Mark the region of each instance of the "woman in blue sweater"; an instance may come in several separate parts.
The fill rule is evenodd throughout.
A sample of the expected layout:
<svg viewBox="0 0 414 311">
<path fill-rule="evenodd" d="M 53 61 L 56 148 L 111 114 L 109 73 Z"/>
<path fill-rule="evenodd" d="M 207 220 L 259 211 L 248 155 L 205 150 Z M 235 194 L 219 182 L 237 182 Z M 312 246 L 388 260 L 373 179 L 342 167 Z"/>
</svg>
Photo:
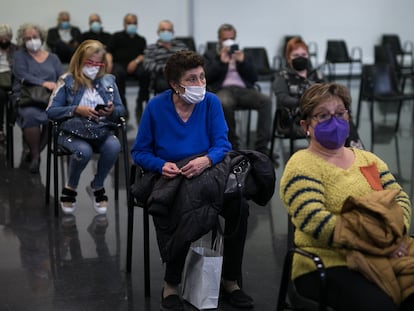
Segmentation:
<svg viewBox="0 0 414 311">
<path fill-rule="evenodd" d="M 180 175 L 190 179 L 195 178 L 208 168 L 223 160 L 227 152 L 231 150 L 231 145 L 228 139 L 228 129 L 219 99 L 212 93 L 206 91 L 206 83 L 203 58 L 195 52 L 189 51 L 180 51 L 170 57 L 167 61 L 164 74 L 171 88 L 161 93 L 150 100 L 143 114 L 135 142 L 131 152 L 134 162 L 148 171 L 158 172 L 165 178 L 173 178 Z M 224 293 L 230 303 L 237 307 L 253 307 L 253 300 L 241 290 L 236 280 L 240 277 L 241 263 L 247 225 L 247 212 L 240 222 L 236 239 L 226 245 L 226 238 L 224 244 L 228 250 L 232 250 L 227 258 L 225 249 L 222 278 Z M 178 286 L 181 281 L 181 277 L 187 251 L 177 258 L 166 262 L 166 267 L 162 297 L 161 310 L 183 310 L 183 306 L 178 293 Z M 196 156 L 181 168 L 176 165 L 177 161 Z M 228 217 L 235 219 L 239 221 L 238 217 Z"/>
</svg>

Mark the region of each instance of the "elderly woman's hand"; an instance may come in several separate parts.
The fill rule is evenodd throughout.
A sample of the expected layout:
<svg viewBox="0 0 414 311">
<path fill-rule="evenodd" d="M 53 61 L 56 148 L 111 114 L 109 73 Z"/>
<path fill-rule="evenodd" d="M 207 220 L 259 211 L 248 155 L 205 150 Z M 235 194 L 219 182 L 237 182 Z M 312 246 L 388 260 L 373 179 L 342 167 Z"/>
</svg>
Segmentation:
<svg viewBox="0 0 414 311">
<path fill-rule="evenodd" d="M 184 166 L 182 167 L 181 172 L 184 176 L 188 178 L 192 178 L 199 175 L 207 168 L 211 166 L 211 162 L 209 158 L 206 156 L 201 156 L 203 157 L 198 157 L 190 161 Z"/>
<path fill-rule="evenodd" d="M 113 113 L 114 107 L 113 103 L 111 102 L 110 101 L 106 107 L 105 105 L 105 108 L 98 110 L 99 115 L 102 116 L 109 116 Z"/>
<path fill-rule="evenodd" d="M 399 245 L 399 246 L 390 256 L 390 258 L 397 258 L 401 257 L 406 256 L 408 252 L 407 248 L 407 244 L 403 242 Z"/>
<path fill-rule="evenodd" d="M 177 176 L 177 175 L 181 173 L 181 171 L 174 162 L 165 162 L 163 167 L 162 170 L 162 176 L 168 178 L 173 178 Z"/>
</svg>

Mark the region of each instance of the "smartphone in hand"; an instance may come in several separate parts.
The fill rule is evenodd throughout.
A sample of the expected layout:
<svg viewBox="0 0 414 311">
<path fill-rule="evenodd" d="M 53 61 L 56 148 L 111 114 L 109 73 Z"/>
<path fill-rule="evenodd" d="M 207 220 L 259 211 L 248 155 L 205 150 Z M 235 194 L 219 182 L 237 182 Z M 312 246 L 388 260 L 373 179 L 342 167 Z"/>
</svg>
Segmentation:
<svg viewBox="0 0 414 311">
<path fill-rule="evenodd" d="M 107 108 L 107 105 L 101 104 L 99 104 L 95 106 L 95 110 L 97 111 Z"/>
<path fill-rule="evenodd" d="M 236 51 L 240 49 L 239 48 L 238 44 L 234 44 L 230 46 L 230 50 L 229 53 L 232 54 Z"/>
</svg>

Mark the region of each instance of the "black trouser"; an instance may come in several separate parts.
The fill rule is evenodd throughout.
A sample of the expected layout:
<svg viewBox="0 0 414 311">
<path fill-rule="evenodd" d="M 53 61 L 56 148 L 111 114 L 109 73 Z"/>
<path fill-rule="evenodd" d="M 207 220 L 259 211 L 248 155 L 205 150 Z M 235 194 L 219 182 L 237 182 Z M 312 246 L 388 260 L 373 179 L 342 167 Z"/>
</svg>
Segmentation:
<svg viewBox="0 0 414 311">
<path fill-rule="evenodd" d="M 234 281 L 237 280 L 241 280 L 242 274 L 242 265 L 245 241 L 246 239 L 249 209 L 247 202 L 244 199 L 242 205 L 236 204 L 230 204 L 223 207 L 222 215 L 225 219 L 224 239 L 223 260 L 222 275 L 223 279 Z M 168 284 L 178 285 L 181 281 L 183 271 L 186 257 L 190 244 L 188 244 L 185 252 L 183 252 L 173 260 L 166 262 L 166 267 L 164 279 Z"/>
<path fill-rule="evenodd" d="M 414 310 L 414 294 L 411 294 L 401 305 L 399 309 L 389 296 L 375 284 L 364 277 L 361 273 L 351 270 L 346 267 L 335 267 L 328 268 L 326 273 L 327 305 L 332 307 L 336 311 L 398 311 L 410 311 Z M 303 296 L 317 300 L 319 296 L 319 274 L 316 272 L 312 272 L 299 277 L 295 280 L 295 284 L 298 291 Z"/>
<path fill-rule="evenodd" d="M 4 112 L 7 106 L 8 96 L 6 89 L 0 88 L 0 131 L 3 131 L 4 129 Z"/>
<path fill-rule="evenodd" d="M 119 93 L 123 104 L 126 105 L 127 103 L 125 95 L 126 89 L 126 80 L 130 77 L 138 80 L 139 84 L 138 101 L 142 102 L 143 101 L 147 101 L 149 97 L 150 74 L 145 70 L 142 64 L 138 65 L 136 70 L 133 74 L 129 75 L 126 71 L 125 67 L 118 63 L 114 63 L 112 73 L 116 78 L 116 83 L 118 87 Z"/>
<path fill-rule="evenodd" d="M 271 137 L 271 116 L 272 118 L 271 109 L 272 109 L 270 97 L 254 89 L 238 87 L 236 86 L 228 86 L 221 89 L 217 92 L 217 95 L 221 101 L 225 117 L 229 130 L 228 137 L 234 149 L 238 149 L 240 146 L 240 140 L 236 132 L 235 110 L 252 109 L 257 111 L 258 116 L 257 120 L 255 149 L 262 151 L 266 149 Z"/>
</svg>

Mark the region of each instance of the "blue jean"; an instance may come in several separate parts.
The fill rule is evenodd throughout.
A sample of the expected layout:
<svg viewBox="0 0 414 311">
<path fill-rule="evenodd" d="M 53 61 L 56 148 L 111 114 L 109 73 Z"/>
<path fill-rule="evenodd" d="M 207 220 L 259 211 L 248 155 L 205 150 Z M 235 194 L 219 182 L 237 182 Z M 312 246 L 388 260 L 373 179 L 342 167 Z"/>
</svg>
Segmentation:
<svg viewBox="0 0 414 311">
<path fill-rule="evenodd" d="M 116 161 L 121 148 L 120 142 L 116 136 L 112 135 L 108 136 L 104 141 L 100 142 L 88 141 L 74 137 L 69 137 L 65 135 L 59 135 L 58 139 L 58 143 L 67 149 L 72 152 L 69 163 L 67 186 L 76 189 L 82 172 L 95 152 L 100 154 L 97 167 L 97 170 L 91 183 L 91 187 L 94 189 L 100 189 L 104 187 L 104 182 L 111 169 Z"/>
</svg>

